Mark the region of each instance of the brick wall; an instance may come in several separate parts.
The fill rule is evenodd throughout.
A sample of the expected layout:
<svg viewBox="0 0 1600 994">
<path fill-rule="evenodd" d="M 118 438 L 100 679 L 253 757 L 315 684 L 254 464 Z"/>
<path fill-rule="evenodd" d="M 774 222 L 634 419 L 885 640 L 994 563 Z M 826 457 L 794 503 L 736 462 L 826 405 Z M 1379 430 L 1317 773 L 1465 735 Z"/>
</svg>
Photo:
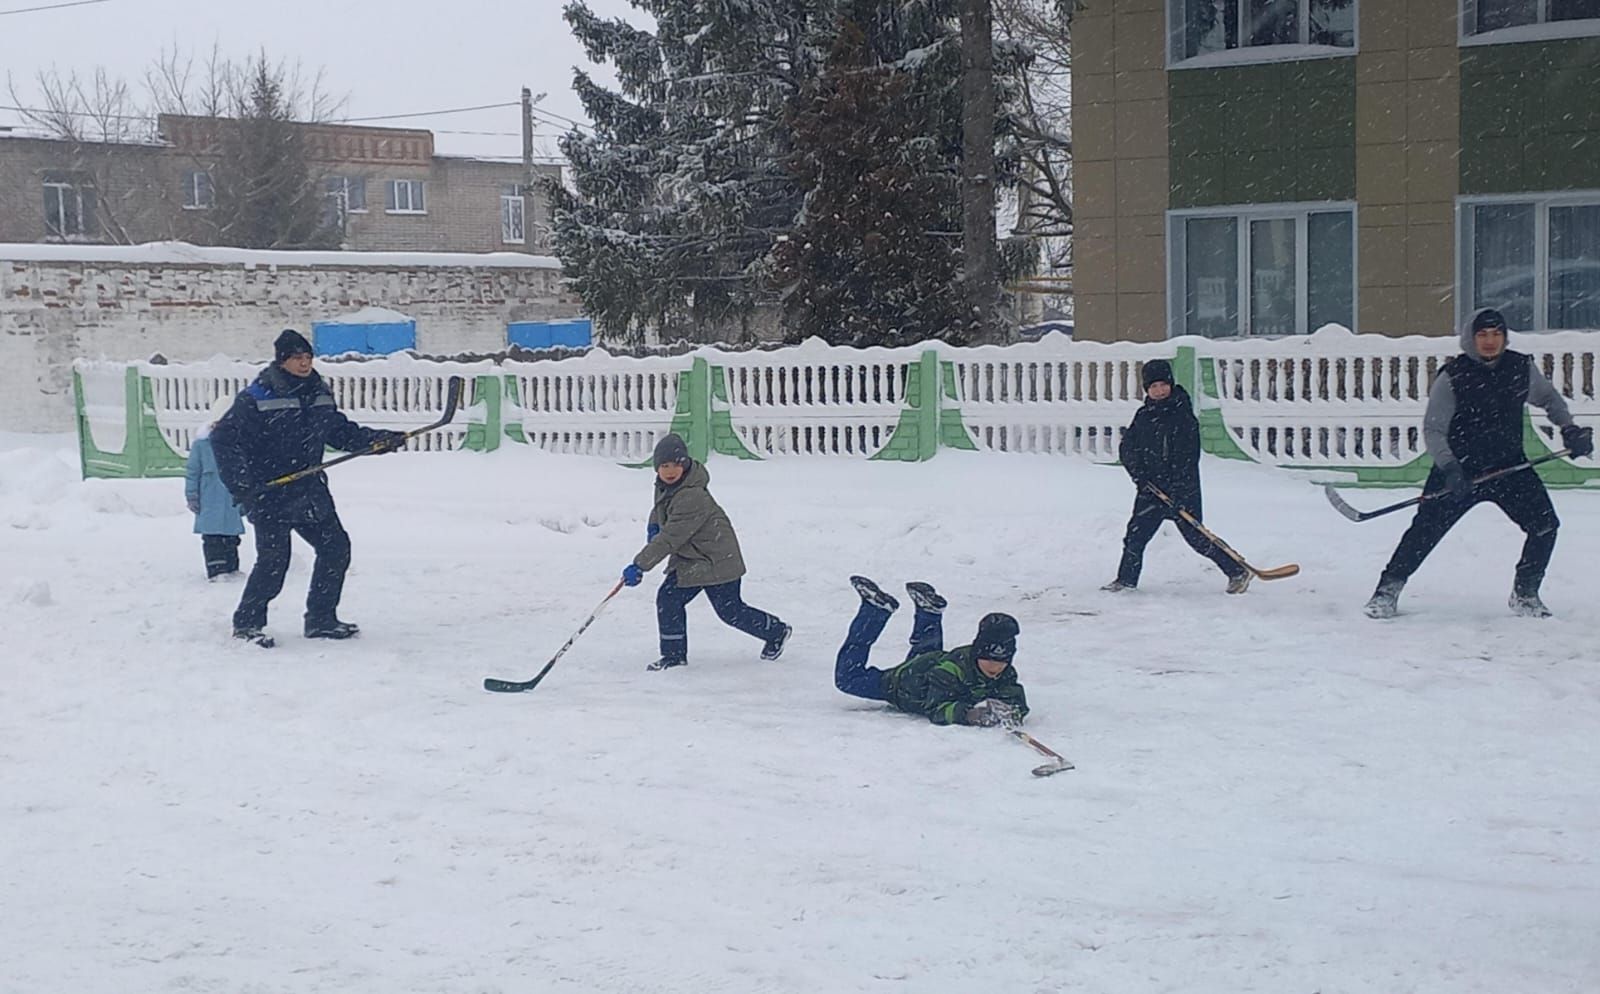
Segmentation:
<svg viewBox="0 0 1600 994">
<path fill-rule="evenodd" d="M 366 306 L 388 307 L 416 318 L 418 350 L 428 352 L 493 351 L 504 347 L 507 322 L 578 316 L 581 306 L 560 285 L 560 270 L 551 259 L 525 265 L 439 264 L 437 259 L 402 265 L 174 262 L 130 263 L 87 258 L 64 261 L 7 260 L 6 246 L 0 246 L 0 431 L 66 431 L 72 429 L 71 364 L 75 358 L 146 359 L 156 352 L 178 361 L 223 356 L 240 359 L 270 358 L 271 341 L 283 327 L 294 327 L 308 334 L 312 321 L 330 319 Z M 293 260 L 293 253 L 253 253 L 251 259 Z M 201 254 L 235 250 L 190 250 Z"/>
</svg>

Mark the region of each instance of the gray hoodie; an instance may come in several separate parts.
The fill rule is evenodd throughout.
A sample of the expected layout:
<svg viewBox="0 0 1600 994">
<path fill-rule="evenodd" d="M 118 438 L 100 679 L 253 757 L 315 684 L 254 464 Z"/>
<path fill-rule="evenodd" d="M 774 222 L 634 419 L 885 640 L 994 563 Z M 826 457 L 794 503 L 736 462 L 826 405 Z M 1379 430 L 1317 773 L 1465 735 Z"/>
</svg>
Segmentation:
<svg viewBox="0 0 1600 994">
<path fill-rule="evenodd" d="M 1448 373 L 1441 368 L 1431 386 L 1424 421 L 1424 440 L 1426 449 L 1435 465 L 1441 467 L 1458 461 L 1448 442 L 1448 432 L 1456 410 L 1455 392 Z M 1535 363 L 1530 363 L 1527 403 L 1544 410 L 1549 420 L 1559 428 L 1574 423 L 1565 401 Z M 1464 321 L 1458 334 L 1461 352 L 1472 361 L 1485 363 L 1476 350 L 1473 324 L 1484 310 L 1479 310 Z M 1506 329 L 1508 349 L 1511 330 Z"/>
</svg>

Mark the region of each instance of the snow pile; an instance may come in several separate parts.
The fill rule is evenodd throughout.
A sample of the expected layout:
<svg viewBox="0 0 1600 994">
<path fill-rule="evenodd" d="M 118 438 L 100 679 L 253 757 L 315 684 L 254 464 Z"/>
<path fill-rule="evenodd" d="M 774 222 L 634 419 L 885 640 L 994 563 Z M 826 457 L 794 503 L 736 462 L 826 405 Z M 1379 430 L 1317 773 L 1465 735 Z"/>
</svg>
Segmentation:
<svg viewBox="0 0 1600 994">
<path fill-rule="evenodd" d="M 310 560 L 299 542 L 268 653 L 226 638 L 239 582 L 207 583 L 178 480 L 75 482 L 70 448 L 0 443 L 0 523 L 36 513 L 36 528 L 4 527 L 7 571 L 22 591 L 0 633 L 0 895 L 0 986 L 20 991 L 818 992 L 1538 992 L 1589 992 L 1600 971 L 1599 679 L 1593 642 L 1600 507 L 1589 493 L 1555 495 L 1565 525 L 1546 592 L 1555 620 L 1513 619 L 1503 605 L 1521 535 L 1491 508 L 1474 511 L 1416 577 L 1395 622 L 1368 622 L 1359 611 L 1407 516 L 1350 524 L 1286 473 L 1207 461 L 1207 524 L 1262 566 L 1298 560 L 1303 574 L 1227 598 L 1222 577 L 1167 528 L 1152 544 L 1140 592 L 1106 595 L 1132 490 L 1119 471 L 1065 458 L 948 453 L 920 466 L 829 460 L 712 464 L 714 492 L 731 513 L 751 568 L 744 595 L 796 628 L 782 660 L 758 662 L 759 643 L 719 625 L 702 598 L 690 606 L 691 666 L 656 675 L 652 585 L 622 592 L 533 694 L 486 695 L 483 676 L 530 677 L 587 616 L 644 539 L 650 476 L 600 461 L 516 449 L 357 460 L 330 473 L 355 552 L 342 614 L 364 626 L 361 639 L 334 645 L 297 637 Z M 1011 610 L 1023 625 L 1017 664 L 1035 711 L 1028 730 L 1079 766 L 1049 780 L 1028 776 L 1039 756 L 995 730 L 941 729 L 832 690 L 831 662 L 857 599 L 845 579 L 859 571 L 891 589 L 925 578 L 949 597 L 949 641 L 963 643 L 986 610 Z M 905 607 L 887 629 L 875 662 L 897 661 L 911 622 Z M 1355 492 L 1351 502 L 1373 507 L 1393 495 Z"/>
</svg>

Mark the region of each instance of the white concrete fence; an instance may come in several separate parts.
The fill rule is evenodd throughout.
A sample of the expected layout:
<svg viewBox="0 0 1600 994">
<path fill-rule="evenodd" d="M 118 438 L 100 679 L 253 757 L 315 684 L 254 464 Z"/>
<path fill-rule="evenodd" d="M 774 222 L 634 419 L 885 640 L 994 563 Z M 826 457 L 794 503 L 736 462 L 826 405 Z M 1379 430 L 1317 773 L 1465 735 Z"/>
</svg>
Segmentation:
<svg viewBox="0 0 1600 994">
<path fill-rule="evenodd" d="M 1435 369 L 1457 351 L 1456 338 L 1359 336 L 1331 326 L 1311 336 L 1271 340 L 1212 341 L 1193 337 L 1155 343 L 1077 343 L 1053 336 L 1036 343 L 956 349 L 936 342 L 898 349 L 829 347 L 815 340 L 779 351 L 726 352 L 709 348 L 678 356 L 616 357 L 599 350 L 557 362 L 435 363 L 408 357 L 318 363 L 345 412 L 362 424 L 405 429 L 437 417 L 450 375 L 469 378 L 470 404 L 455 424 L 412 445 L 424 451 L 520 445 L 629 463 L 643 461 L 659 435 L 678 430 L 697 453 L 760 459 L 821 456 L 926 460 L 942 448 L 1078 455 L 1101 462 L 1115 461 L 1119 437 L 1141 401 L 1140 366 L 1151 358 L 1168 358 L 1194 399 L 1207 452 L 1276 466 L 1323 470 L 1326 478 L 1373 484 L 1418 482 L 1427 470 L 1420 428 L 1427 390 Z M 261 365 L 214 360 L 174 365 L 80 362 L 77 366 L 78 411 L 87 475 L 161 475 L 175 471 L 214 397 L 238 393 L 259 371 Z M 1595 379 L 1600 337 L 1576 332 L 1512 335 L 1512 347 L 1532 354 L 1583 424 L 1600 425 Z M 1591 458 L 1553 465 L 1551 482 L 1576 485 L 1600 476 L 1600 464 Z M 1530 451 L 1558 445 L 1542 416 L 1530 421 Z"/>
</svg>

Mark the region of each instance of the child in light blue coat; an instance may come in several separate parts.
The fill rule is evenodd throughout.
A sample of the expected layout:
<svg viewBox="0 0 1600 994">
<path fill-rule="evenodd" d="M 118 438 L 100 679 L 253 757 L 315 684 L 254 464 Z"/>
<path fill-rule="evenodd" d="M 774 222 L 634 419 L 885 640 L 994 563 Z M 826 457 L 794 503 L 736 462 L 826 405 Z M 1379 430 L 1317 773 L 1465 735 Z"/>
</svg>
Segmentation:
<svg viewBox="0 0 1600 994">
<path fill-rule="evenodd" d="M 208 579 L 238 573 L 240 536 L 244 533 L 243 521 L 236 504 L 221 479 L 209 435 L 211 430 L 232 406 L 232 397 L 221 397 L 211 407 L 207 424 L 196 436 L 187 460 L 185 494 L 188 508 L 195 516 L 193 531 L 201 536 Z"/>
</svg>

